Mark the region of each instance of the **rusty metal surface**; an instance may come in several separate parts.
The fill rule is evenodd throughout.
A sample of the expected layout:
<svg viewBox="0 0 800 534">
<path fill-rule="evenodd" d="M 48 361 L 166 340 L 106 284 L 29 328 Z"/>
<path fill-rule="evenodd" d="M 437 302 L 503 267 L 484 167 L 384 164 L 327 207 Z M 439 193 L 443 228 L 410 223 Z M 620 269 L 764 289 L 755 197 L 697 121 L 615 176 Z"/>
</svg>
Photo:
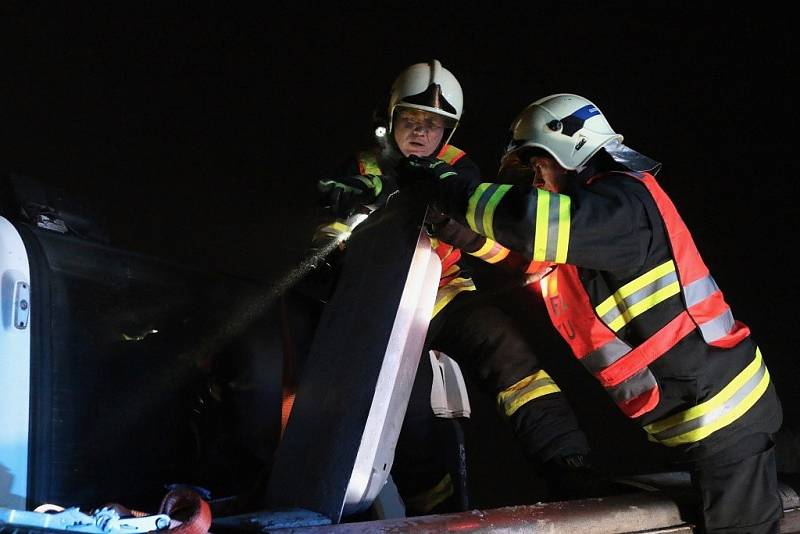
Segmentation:
<svg viewBox="0 0 800 534">
<path fill-rule="evenodd" d="M 260 531 L 278 534 L 374 534 L 381 533 L 404 534 L 428 534 L 448 532 L 458 533 L 529 534 L 541 533 L 556 534 L 622 534 L 627 533 L 648 534 L 689 534 L 694 532 L 693 524 L 682 518 L 675 503 L 661 493 L 653 492 L 557 503 L 541 503 L 533 505 L 508 507 L 498 509 L 387 520 L 311 527 L 266 529 Z M 782 534 L 800 533 L 800 507 L 785 508 L 779 529 Z"/>
<path fill-rule="evenodd" d="M 793 509 L 784 510 L 784 516 L 781 520 L 780 527 L 780 532 L 784 534 L 793 533 L 800 533 L 800 508 L 791 508 Z"/>
<path fill-rule="evenodd" d="M 387 520 L 304 528 L 275 529 L 268 532 L 299 534 L 329 534 L 404 533 L 426 534 L 431 533 L 454 532 L 515 534 L 543 532 L 549 533 L 616 534 L 635 532 L 692 532 L 692 526 L 682 519 L 676 504 L 662 495 L 655 493 L 639 493 L 585 500 L 507 507 L 497 509 Z"/>
</svg>

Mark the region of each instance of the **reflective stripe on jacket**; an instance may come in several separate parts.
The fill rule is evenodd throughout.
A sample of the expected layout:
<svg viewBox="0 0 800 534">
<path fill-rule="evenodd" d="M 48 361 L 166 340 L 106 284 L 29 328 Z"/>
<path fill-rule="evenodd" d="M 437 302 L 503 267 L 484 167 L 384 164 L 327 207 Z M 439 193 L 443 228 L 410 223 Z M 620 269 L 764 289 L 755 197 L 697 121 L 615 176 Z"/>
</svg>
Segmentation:
<svg viewBox="0 0 800 534">
<path fill-rule="evenodd" d="M 444 199 L 449 212 L 457 213 L 465 206 L 465 221 L 475 231 L 537 261 L 558 263 L 557 267 L 540 281 L 541 291 L 553 323 L 570 346 L 576 357 L 600 382 L 626 416 L 637 419 L 651 440 L 704 454 L 724 442 L 729 444 L 744 432 L 775 432 L 781 422 L 781 407 L 760 352 L 752 340 L 748 327 L 735 320 L 726 301 L 703 261 L 688 230 L 670 200 L 650 174 L 612 172 L 598 175 L 581 184 L 572 184 L 565 194 L 503 184 L 481 184 L 469 191 L 444 184 Z"/>
<path fill-rule="evenodd" d="M 700 256 L 688 230 L 669 199 L 651 175 L 629 173 L 646 187 L 661 214 L 673 257 L 638 273 L 622 285 L 609 287 L 611 294 L 600 299 L 596 291 L 588 291 L 581 279 L 588 274 L 571 265 L 561 265 L 541 281 L 542 293 L 552 320 L 583 365 L 597 378 L 626 416 L 638 418 L 654 410 L 661 400 L 660 377 L 656 376 L 650 366 L 684 341 L 696 345 L 702 343 L 721 349 L 729 349 L 748 339 L 743 346 L 750 354 L 748 362 L 732 357 L 730 365 L 739 365 L 740 372 L 730 380 L 718 382 L 705 400 L 644 426 L 651 440 L 671 446 L 695 442 L 734 422 L 751 408 L 765 392 L 769 383 L 769 375 L 758 350 L 749 341 L 749 329 L 734 319 L 730 309 Z M 569 212 L 564 209 L 563 195 L 552 195 L 560 198 L 557 203 L 547 197 L 545 213 L 537 221 L 537 233 L 555 236 L 556 246 L 540 246 L 535 249 L 541 258 L 565 261 L 568 244 Z M 616 334 L 646 314 L 658 315 L 661 304 L 671 299 L 683 302 L 683 310 L 650 336 L 634 347 Z M 554 224 L 559 228 L 554 233 L 547 227 Z M 699 333 L 699 337 L 689 338 L 692 333 Z"/>
</svg>

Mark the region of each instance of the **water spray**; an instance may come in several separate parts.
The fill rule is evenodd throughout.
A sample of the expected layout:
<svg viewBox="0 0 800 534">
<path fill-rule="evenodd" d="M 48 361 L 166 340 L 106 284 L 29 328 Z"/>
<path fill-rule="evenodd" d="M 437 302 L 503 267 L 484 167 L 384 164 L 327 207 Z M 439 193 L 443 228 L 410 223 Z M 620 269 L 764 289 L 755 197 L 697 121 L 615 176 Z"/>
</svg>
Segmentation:
<svg viewBox="0 0 800 534">
<path fill-rule="evenodd" d="M 321 247 L 309 250 L 301 261 L 275 283 L 242 297 L 236 304 L 233 312 L 217 331 L 212 332 L 184 355 L 199 363 L 205 362 L 219 350 L 230 340 L 243 332 L 272 306 L 278 298 L 316 268 L 335 250 L 350 238 L 355 228 L 365 221 L 377 206 L 363 206 L 344 221 L 349 230 L 336 235 Z"/>
</svg>

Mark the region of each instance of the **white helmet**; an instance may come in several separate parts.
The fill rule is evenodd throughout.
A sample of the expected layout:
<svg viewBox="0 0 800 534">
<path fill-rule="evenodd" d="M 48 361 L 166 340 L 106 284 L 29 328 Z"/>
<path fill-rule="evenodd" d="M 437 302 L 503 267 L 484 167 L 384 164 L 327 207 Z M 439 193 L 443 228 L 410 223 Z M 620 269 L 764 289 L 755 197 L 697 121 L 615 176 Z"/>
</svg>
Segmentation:
<svg viewBox="0 0 800 534">
<path fill-rule="evenodd" d="M 394 114 L 397 107 L 416 109 L 432 113 L 447 118 L 449 133 L 443 137 L 443 143 L 447 142 L 458 124 L 462 114 L 463 106 L 463 93 L 459 82 L 451 72 L 443 67 L 438 60 L 434 59 L 429 62 L 413 64 L 402 72 L 392 84 L 388 108 L 389 133 L 393 130 Z"/>
<path fill-rule="evenodd" d="M 614 132 L 605 117 L 593 103 L 583 97 L 572 94 L 555 94 L 540 99 L 527 106 L 511 124 L 511 140 L 506 150 L 505 156 L 524 147 L 537 147 L 545 150 L 554 157 L 563 168 L 570 170 L 580 169 L 600 148 L 615 140 L 621 143 L 624 137 Z"/>
</svg>

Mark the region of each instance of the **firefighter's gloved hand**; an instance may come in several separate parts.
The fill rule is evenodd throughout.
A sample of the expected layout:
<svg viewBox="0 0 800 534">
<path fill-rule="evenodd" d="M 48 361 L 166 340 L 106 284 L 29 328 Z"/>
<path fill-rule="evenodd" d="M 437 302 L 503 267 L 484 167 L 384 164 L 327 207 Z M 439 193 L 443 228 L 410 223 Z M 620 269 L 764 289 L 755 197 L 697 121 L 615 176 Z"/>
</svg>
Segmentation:
<svg viewBox="0 0 800 534">
<path fill-rule="evenodd" d="M 551 500 L 566 500 L 598 497 L 608 494 L 608 484 L 599 477 L 595 475 L 591 467 L 589 455 L 579 453 L 555 457 L 544 463 L 541 470 L 541 474 L 547 483 Z"/>
<path fill-rule="evenodd" d="M 411 155 L 401 161 L 399 167 L 399 178 L 398 183 L 401 187 L 414 184 L 415 182 L 424 181 L 437 182 L 452 177 L 457 177 L 458 175 L 454 168 L 449 164 L 444 161 L 434 157 L 420 157 Z"/>
<path fill-rule="evenodd" d="M 426 228 L 430 236 L 435 237 L 468 253 L 474 253 L 483 247 L 486 242 L 486 238 L 474 232 L 466 226 L 447 216 L 442 222 L 435 224 L 428 224 Z"/>
<path fill-rule="evenodd" d="M 345 218 L 351 215 L 353 211 L 362 206 L 382 207 L 390 196 L 398 189 L 394 179 L 388 176 L 368 175 L 354 175 L 330 180 L 320 180 L 317 185 L 321 195 L 321 201 L 326 210 L 338 217 Z"/>
<path fill-rule="evenodd" d="M 444 213 L 434 205 L 430 205 L 426 213 L 425 219 L 425 223 L 429 228 L 433 228 L 441 226 L 447 223 L 450 219 L 450 217 Z"/>
</svg>

